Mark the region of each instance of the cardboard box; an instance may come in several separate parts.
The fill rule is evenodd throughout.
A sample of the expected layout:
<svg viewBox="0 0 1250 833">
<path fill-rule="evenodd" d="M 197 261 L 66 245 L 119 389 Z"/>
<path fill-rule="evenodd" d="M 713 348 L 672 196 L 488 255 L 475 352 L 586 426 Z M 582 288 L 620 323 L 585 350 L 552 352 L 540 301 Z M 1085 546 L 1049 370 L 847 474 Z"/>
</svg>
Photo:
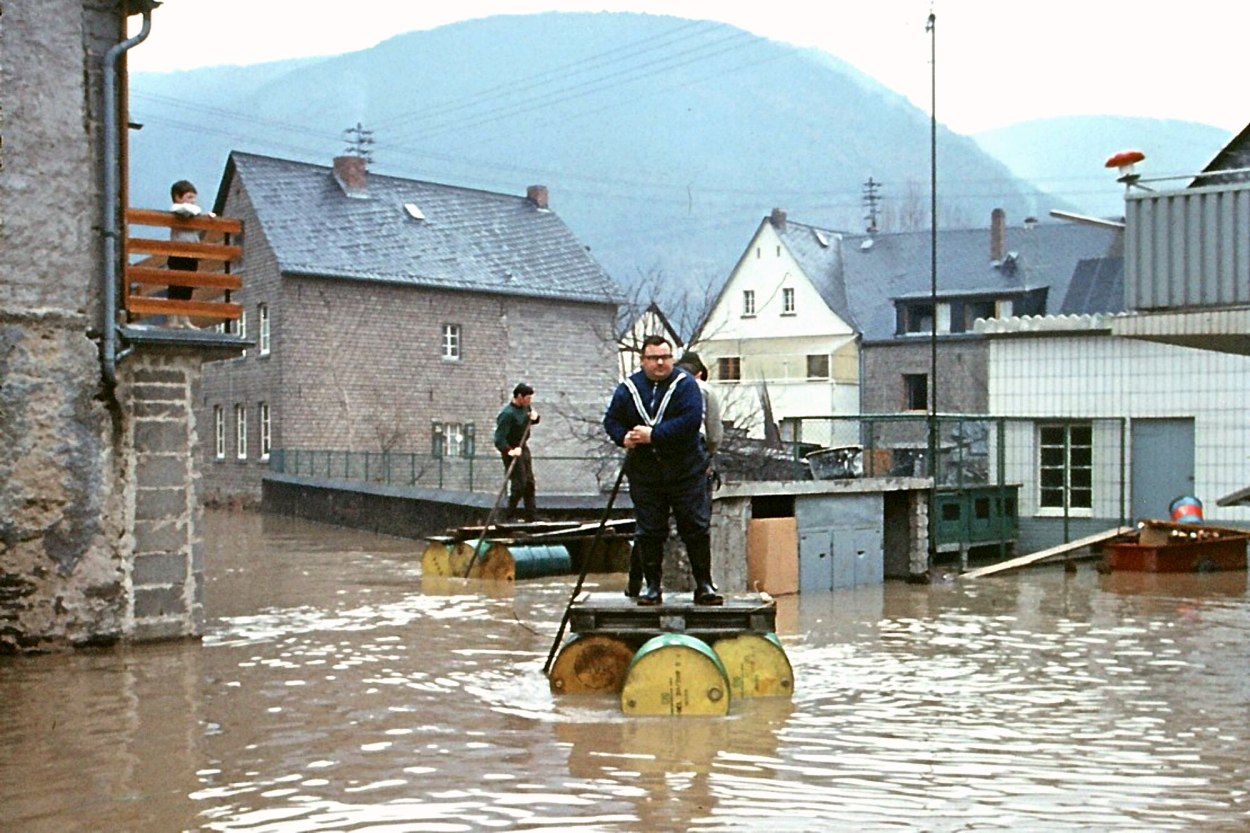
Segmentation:
<svg viewBox="0 0 1250 833">
<path fill-rule="evenodd" d="M 795 517 L 753 519 L 748 522 L 747 535 L 747 589 L 751 591 L 764 591 L 774 596 L 798 593 L 798 567 L 797 526 Z"/>
</svg>

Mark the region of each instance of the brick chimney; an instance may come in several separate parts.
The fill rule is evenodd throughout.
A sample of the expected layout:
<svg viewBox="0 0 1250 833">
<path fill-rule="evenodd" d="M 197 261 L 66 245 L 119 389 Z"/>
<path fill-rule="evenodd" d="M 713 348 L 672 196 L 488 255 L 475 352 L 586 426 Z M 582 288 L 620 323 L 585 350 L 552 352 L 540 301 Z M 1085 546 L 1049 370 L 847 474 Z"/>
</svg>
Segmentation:
<svg viewBox="0 0 1250 833">
<path fill-rule="evenodd" d="M 1003 260 L 1005 253 L 1005 211 L 1001 208 L 994 208 L 991 213 L 990 242 L 990 261 L 999 262 Z"/>
<path fill-rule="evenodd" d="M 770 222 L 773 227 L 779 231 L 784 232 L 786 228 L 786 211 L 776 207 L 772 209 L 770 217 Z"/>
<path fill-rule="evenodd" d="M 368 197 L 367 178 L 367 162 L 362 156 L 336 156 L 333 161 L 333 173 L 336 181 L 347 197 L 363 199 Z"/>
<path fill-rule="evenodd" d="M 548 188 L 544 185 L 532 185 L 527 188 L 527 199 L 538 208 L 543 210 L 548 209 Z"/>
</svg>

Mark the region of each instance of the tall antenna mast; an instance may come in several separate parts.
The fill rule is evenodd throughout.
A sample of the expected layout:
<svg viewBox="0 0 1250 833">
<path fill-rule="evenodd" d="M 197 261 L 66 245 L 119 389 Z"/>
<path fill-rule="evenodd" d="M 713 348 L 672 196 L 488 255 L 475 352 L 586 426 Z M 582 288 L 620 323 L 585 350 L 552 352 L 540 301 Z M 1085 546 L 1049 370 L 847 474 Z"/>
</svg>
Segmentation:
<svg viewBox="0 0 1250 833">
<path fill-rule="evenodd" d="M 372 151 L 370 147 L 374 142 L 372 130 L 365 129 L 361 123 L 357 122 L 355 126 L 344 130 L 344 140 L 348 143 L 344 153 L 348 155 L 364 159 L 367 165 L 372 161 Z"/>
<path fill-rule="evenodd" d="M 875 181 L 871 175 L 863 185 L 862 201 L 865 212 L 864 218 L 866 231 L 869 235 L 877 233 L 879 226 L 879 206 L 881 198 L 877 192 L 883 183 Z"/>
</svg>

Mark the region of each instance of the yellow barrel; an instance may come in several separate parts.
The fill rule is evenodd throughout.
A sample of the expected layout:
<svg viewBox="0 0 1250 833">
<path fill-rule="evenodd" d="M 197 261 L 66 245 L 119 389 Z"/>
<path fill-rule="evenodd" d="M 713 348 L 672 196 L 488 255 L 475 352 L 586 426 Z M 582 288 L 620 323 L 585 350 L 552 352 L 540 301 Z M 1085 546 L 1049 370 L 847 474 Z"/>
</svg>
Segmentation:
<svg viewBox="0 0 1250 833">
<path fill-rule="evenodd" d="M 634 653 L 634 646 L 622 638 L 598 634 L 576 635 L 562 646 L 551 668 L 549 681 L 552 692 L 558 694 L 590 693 L 599 694 L 620 692 L 624 684 L 626 673 Z"/>
<path fill-rule="evenodd" d="M 728 713 L 730 702 L 729 681 L 722 663 L 711 648 L 698 639 L 682 634 L 666 634 L 649 639 L 631 659 L 621 693 L 621 705 L 625 714 L 643 716 L 722 716 Z"/>
<path fill-rule="evenodd" d="M 421 560 L 423 577 L 448 577 L 452 575 L 450 557 L 451 552 L 447 544 L 439 541 L 430 541 L 424 551 Z"/>
<path fill-rule="evenodd" d="M 756 633 L 744 632 L 731 637 L 720 639 L 714 642 L 713 649 L 725 668 L 733 697 L 757 697 L 792 696 L 794 684 L 793 670 L 779 638 L 774 633 Z"/>
</svg>

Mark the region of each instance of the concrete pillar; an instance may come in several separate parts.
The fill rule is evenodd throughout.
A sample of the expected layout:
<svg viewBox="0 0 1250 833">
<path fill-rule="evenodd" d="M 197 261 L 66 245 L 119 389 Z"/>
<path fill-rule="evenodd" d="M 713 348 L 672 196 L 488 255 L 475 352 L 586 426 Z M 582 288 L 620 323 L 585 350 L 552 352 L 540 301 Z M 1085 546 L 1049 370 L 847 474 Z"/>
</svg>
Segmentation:
<svg viewBox="0 0 1250 833">
<path fill-rule="evenodd" d="M 909 492 L 910 542 L 909 573 L 911 577 L 927 576 L 929 568 L 929 495 L 927 491 L 913 490 Z"/>
<path fill-rule="evenodd" d="M 133 560 L 128 566 L 129 611 L 127 637 L 135 641 L 202 635 L 204 621 L 203 600 L 204 571 L 203 544 L 199 534 L 201 511 L 197 496 L 198 481 L 193 453 L 196 437 L 193 408 L 200 377 L 198 355 L 176 354 L 138 354 L 125 362 L 120 373 L 119 399 L 126 404 L 127 481 L 132 484 L 127 527 L 133 530 Z"/>
</svg>

